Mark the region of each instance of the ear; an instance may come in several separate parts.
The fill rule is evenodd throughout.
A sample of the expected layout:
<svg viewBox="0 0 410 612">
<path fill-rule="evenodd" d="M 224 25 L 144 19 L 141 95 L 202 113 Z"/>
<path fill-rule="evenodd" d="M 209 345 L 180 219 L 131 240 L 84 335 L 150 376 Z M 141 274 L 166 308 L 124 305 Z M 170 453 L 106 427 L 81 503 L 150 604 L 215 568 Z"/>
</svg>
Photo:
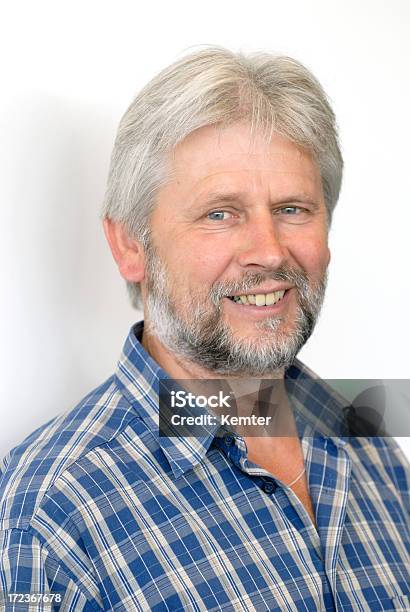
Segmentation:
<svg viewBox="0 0 410 612">
<path fill-rule="evenodd" d="M 122 224 L 106 218 L 103 222 L 105 235 L 109 244 L 113 256 L 118 266 L 120 272 L 124 279 L 128 281 L 137 283 L 142 281 L 144 277 L 145 261 L 143 249 L 137 239 L 131 239 Z"/>
</svg>

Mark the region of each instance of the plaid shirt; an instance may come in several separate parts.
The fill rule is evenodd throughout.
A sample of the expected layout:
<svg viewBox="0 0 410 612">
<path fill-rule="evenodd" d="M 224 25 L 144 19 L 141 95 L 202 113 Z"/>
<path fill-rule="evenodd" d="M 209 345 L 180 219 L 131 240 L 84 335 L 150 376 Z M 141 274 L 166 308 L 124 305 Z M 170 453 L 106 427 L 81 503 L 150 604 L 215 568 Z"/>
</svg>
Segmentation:
<svg viewBox="0 0 410 612">
<path fill-rule="evenodd" d="M 224 610 L 349 611 L 410 610 L 409 466 L 395 442 L 386 438 L 339 438 L 327 435 L 301 438 L 307 477 L 317 523 L 317 529 L 293 490 L 247 460 L 246 449 L 242 439 L 210 435 L 206 438 L 163 438 L 158 435 L 158 378 L 167 376 L 140 345 L 142 323 L 135 325 L 127 339 L 115 375 L 83 399 L 76 408 L 38 429 L 4 459 L 0 467 L 0 587 L 4 610 L 155 610 Z M 292 398 L 304 409 L 321 413 L 324 425 L 338 403 L 321 381 L 311 378 L 308 397 Z M 8 593 L 50 593 L 55 594 L 55 603 L 12 603 Z M 293 378 L 311 375 L 298 361 L 291 369 Z"/>
</svg>

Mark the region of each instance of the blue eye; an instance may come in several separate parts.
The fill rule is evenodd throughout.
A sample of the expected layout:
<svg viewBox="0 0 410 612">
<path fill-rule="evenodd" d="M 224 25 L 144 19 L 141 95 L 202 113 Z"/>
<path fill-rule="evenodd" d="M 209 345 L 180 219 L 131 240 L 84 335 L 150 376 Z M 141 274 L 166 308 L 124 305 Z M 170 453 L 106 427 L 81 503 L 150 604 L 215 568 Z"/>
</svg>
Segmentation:
<svg viewBox="0 0 410 612">
<path fill-rule="evenodd" d="M 282 214 L 289 215 L 297 214 L 303 211 L 304 210 L 300 207 L 294 206 L 288 206 L 280 209 L 280 211 Z"/>
<path fill-rule="evenodd" d="M 218 210 L 217 211 L 213 211 L 207 214 L 207 216 L 210 220 L 217 221 L 221 221 L 225 220 L 225 216 L 227 213 L 226 211 Z"/>
</svg>

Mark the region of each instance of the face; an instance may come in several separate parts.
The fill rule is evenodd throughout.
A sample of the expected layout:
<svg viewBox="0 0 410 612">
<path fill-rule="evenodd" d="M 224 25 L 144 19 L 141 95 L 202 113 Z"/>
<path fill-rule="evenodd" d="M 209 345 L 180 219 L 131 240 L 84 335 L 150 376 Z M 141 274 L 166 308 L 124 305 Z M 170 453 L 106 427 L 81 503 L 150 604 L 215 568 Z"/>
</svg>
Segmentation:
<svg viewBox="0 0 410 612">
<path fill-rule="evenodd" d="M 196 130 L 175 149 L 171 160 L 172 178 L 160 191 L 151 220 L 151 243 L 147 253 L 146 277 L 142 283 L 147 327 L 168 349 L 214 373 L 236 375 L 261 376 L 290 364 L 311 333 L 323 301 L 326 270 L 329 261 L 326 212 L 319 169 L 311 156 L 283 137 L 275 134 L 268 143 L 261 134 L 251 136 L 248 124 L 237 124 L 226 128 L 212 126 Z"/>
</svg>

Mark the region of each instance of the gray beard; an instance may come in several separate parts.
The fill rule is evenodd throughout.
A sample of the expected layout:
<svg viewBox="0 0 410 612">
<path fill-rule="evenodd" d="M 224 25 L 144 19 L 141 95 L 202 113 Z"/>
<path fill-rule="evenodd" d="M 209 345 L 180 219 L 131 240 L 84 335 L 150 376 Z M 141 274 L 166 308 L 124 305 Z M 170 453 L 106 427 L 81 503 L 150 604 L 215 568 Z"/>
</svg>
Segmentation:
<svg viewBox="0 0 410 612">
<path fill-rule="evenodd" d="M 324 299 L 326 284 L 326 272 L 318 283 L 311 284 L 305 272 L 285 266 L 265 273 L 248 273 L 239 281 L 218 282 L 213 285 L 208 295 L 189 295 L 180 306 L 189 316 L 188 321 L 180 316 L 170 288 L 165 265 L 159 258 L 153 246 L 149 245 L 147 251 L 147 281 L 146 330 L 153 335 L 172 353 L 210 372 L 223 376 L 236 376 L 259 377 L 271 374 L 290 365 L 313 331 Z M 223 320 L 220 306 L 221 298 L 238 292 L 245 294 L 267 280 L 285 281 L 294 285 L 297 291 L 297 310 L 292 329 L 287 331 L 282 329 L 282 317 L 278 315 L 257 323 L 258 336 L 250 338 L 235 338 L 231 329 Z"/>
</svg>

